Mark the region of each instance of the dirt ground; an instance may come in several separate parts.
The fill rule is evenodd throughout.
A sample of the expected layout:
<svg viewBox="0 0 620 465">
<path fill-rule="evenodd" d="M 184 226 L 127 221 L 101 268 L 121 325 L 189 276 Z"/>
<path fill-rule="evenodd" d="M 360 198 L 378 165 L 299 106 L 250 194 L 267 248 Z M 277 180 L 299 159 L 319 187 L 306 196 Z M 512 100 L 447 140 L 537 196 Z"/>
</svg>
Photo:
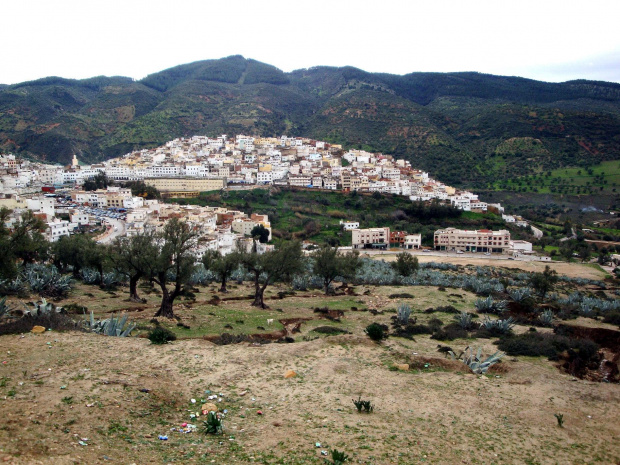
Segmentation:
<svg viewBox="0 0 620 465">
<path fill-rule="evenodd" d="M 0 462 L 14 464 L 131 464 L 204 463 L 325 464 L 334 449 L 348 453 L 352 464 L 620 464 L 620 385 L 578 380 L 564 373 L 543 357 L 506 357 L 486 376 L 473 375 L 464 365 L 437 352 L 437 342 L 426 335 L 416 335 L 414 340 L 392 337 L 377 345 L 364 334 L 364 327 L 371 322 L 389 324 L 398 302 L 408 301 L 419 324 L 436 317 L 449 322 L 453 315 L 423 312 L 429 307 L 452 305 L 461 310 L 472 310 L 476 295 L 456 288 L 441 292 L 432 287 L 357 286 L 355 296 L 324 296 L 315 291 L 277 299 L 278 285 L 268 289 L 270 309 L 256 310 L 248 300 L 223 300 L 217 305 L 210 304 L 215 286 L 200 289 L 194 302 L 180 300 L 174 311 L 189 328 L 178 327 L 173 319 L 160 322 L 174 330 L 181 339 L 159 347 L 143 337 L 117 338 L 79 332 L 55 332 L 0 336 L 0 409 L 4 418 L 0 425 Z M 142 305 L 129 303 L 123 290 L 111 292 L 80 284 L 66 302 L 85 304 L 101 317 L 124 311 L 139 325 L 137 335 L 143 334 L 157 307 L 158 296 L 141 289 L 148 302 Z M 307 318 L 292 343 L 214 345 L 201 337 L 206 334 L 266 333 L 283 329 L 278 319 Z M 223 435 L 179 431 L 185 422 L 201 428 L 204 416 L 195 417 L 203 401 L 214 402 L 225 413 Z M 498 349 L 489 338 L 446 342 L 457 352 L 472 344 L 490 355 Z M 341 322 L 325 320 L 312 311 L 317 306 L 345 312 Z M 339 327 L 351 333 L 329 337 L 311 330 L 324 325 Z M 373 413 L 358 413 L 351 400 L 360 397 L 373 403 Z M 232 286 L 225 299 L 248 296 L 251 285 Z M 563 414 L 564 428 L 559 427 L 554 414 Z M 292 379 L 283 377 L 289 369 L 297 373 Z M 397 369 L 400 364 L 409 364 L 409 370 Z M 526 326 L 518 326 L 516 332 L 528 331 Z M 363 309 L 378 309 L 378 315 Z"/>
<path fill-rule="evenodd" d="M 510 260 L 500 260 L 466 256 L 462 257 L 458 257 L 427 255 L 420 253 L 416 255 L 420 263 L 436 262 L 437 263 L 449 263 L 466 266 L 467 265 L 479 266 L 502 267 L 516 269 L 520 269 L 527 272 L 542 272 L 547 265 L 559 274 L 575 278 L 583 278 L 587 279 L 600 280 L 604 278 L 606 274 L 600 267 L 587 264 L 552 261 L 532 261 Z M 369 258 L 382 259 L 386 261 L 394 261 L 396 258 L 396 254 L 390 254 L 372 255 Z"/>
</svg>

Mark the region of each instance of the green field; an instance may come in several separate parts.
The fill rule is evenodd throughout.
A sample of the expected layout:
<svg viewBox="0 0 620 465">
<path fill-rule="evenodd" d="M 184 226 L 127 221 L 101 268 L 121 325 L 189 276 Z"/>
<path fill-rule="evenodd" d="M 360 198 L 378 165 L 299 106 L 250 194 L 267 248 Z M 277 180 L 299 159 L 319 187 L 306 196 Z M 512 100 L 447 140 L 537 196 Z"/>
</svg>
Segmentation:
<svg viewBox="0 0 620 465">
<path fill-rule="evenodd" d="M 535 175 L 520 177 L 511 180 L 495 182 L 492 186 L 497 190 L 503 190 L 527 192 L 570 194 L 583 194 L 590 195 L 615 193 L 618 185 L 620 185 L 620 161 L 607 161 L 590 167 L 562 168 L 550 171 L 540 172 Z"/>
</svg>

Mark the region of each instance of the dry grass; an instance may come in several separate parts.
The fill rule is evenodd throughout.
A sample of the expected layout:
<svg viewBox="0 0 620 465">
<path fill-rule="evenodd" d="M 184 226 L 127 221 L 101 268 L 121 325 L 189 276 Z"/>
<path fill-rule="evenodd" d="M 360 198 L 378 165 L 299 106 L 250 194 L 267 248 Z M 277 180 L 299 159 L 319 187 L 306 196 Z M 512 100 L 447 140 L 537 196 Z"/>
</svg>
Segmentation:
<svg viewBox="0 0 620 465">
<path fill-rule="evenodd" d="M 178 328 L 175 321 L 162 321 L 182 338 L 165 346 L 152 346 L 146 338 L 112 338 L 85 333 L 48 331 L 41 335 L 28 334 L 0 336 L 4 359 L 0 367 L 0 405 L 4 419 L 0 431 L 0 460 L 15 464 L 132 463 L 262 463 L 325 464 L 320 450 L 345 450 L 355 463 L 374 464 L 481 464 L 546 464 L 617 463 L 620 459 L 620 386 L 572 379 L 543 358 L 507 357 L 486 378 L 471 374 L 463 364 L 437 353 L 437 342 L 426 335 L 415 335 L 415 341 L 392 337 L 376 345 L 362 331 L 369 322 L 388 323 L 400 299 L 389 299 L 391 293 L 409 293 L 415 297 L 407 300 L 420 324 L 437 317 L 448 323 L 453 315 L 423 312 L 426 308 L 448 305 L 471 310 L 476 296 L 461 290 L 440 291 L 431 287 L 357 287 L 355 296 L 324 297 L 320 292 L 302 292 L 284 299 L 269 300 L 270 310 L 254 309 L 248 300 L 231 300 L 212 305 L 213 288 L 201 288 L 194 301 L 180 301 L 174 310 L 191 329 Z M 113 295 L 91 286 L 80 286 L 67 301 L 80 303 L 104 317 L 113 311 L 134 309 L 129 315 L 145 332 L 157 307 L 157 296 L 151 293 L 146 304 L 128 303 L 123 289 Z M 206 334 L 247 334 L 282 330 L 279 319 L 307 318 L 293 344 L 242 344 L 217 346 L 201 338 Z M 201 419 L 191 419 L 202 399 L 211 394 L 222 394 L 218 407 L 227 410 L 222 437 L 170 431 L 185 422 L 201 425 Z M 491 339 L 449 341 L 449 345 L 457 351 L 469 346 L 482 347 L 485 355 L 497 351 Z M 315 306 L 345 311 L 341 324 L 318 317 L 312 310 Z M 376 408 L 371 415 L 357 413 L 351 399 L 359 396 L 372 401 Z M 317 326 L 337 326 L 352 333 L 328 337 L 310 331 Z M 223 298 L 248 295 L 251 287 L 241 284 Z M 564 413 L 564 428 L 558 428 L 554 413 Z M 292 368 L 299 376 L 285 380 L 284 373 Z M 395 366 L 406 362 L 412 369 L 398 372 Z M 269 297 L 285 288 L 271 287 Z M 168 435 L 168 441 L 160 441 L 157 435 Z M 269 328 L 265 321 L 272 318 L 276 321 Z"/>
</svg>

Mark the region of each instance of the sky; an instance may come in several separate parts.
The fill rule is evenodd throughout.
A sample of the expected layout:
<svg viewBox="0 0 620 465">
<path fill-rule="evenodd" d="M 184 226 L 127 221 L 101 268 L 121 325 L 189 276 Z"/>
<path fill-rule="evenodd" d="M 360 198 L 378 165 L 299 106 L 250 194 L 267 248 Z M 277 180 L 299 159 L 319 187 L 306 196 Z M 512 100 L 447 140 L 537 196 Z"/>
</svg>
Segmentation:
<svg viewBox="0 0 620 465">
<path fill-rule="evenodd" d="M 370 72 L 392 73 L 474 71 L 491 74 L 518 76 L 552 82 L 580 79 L 620 82 L 620 35 L 617 24 L 620 17 L 620 1 L 616 0 L 354 0 L 166 0 L 2 0 L 1 9 L 3 20 L 0 30 L 0 84 L 10 84 L 51 76 L 81 79 L 100 75 L 139 78 L 181 64 L 239 54 L 273 65 L 285 71 L 316 66 L 354 66 Z"/>
</svg>

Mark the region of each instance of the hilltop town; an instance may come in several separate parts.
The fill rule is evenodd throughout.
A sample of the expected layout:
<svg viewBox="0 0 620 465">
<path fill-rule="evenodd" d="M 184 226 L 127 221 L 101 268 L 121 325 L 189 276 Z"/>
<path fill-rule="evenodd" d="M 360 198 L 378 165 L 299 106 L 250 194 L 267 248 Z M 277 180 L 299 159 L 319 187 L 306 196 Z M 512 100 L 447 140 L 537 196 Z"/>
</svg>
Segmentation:
<svg viewBox="0 0 620 465">
<path fill-rule="evenodd" d="M 51 242 L 84 228 L 94 232 L 99 225 L 104 227 L 97 239 L 106 243 L 121 235 L 137 235 L 148 229 L 159 230 L 168 219 L 178 217 L 193 224 L 203 237 L 199 255 L 210 249 L 228 253 L 239 241 L 247 240 L 254 228 L 261 226 L 267 230 L 271 240 L 271 226 L 267 215 L 246 213 L 225 208 L 165 204 L 156 199 L 148 200 L 121 186 L 108 186 L 104 189 L 84 190 L 84 182 L 101 175 L 114 182 L 141 182 L 158 190 L 163 198 L 196 198 L 201 192 L 228 189 L 250 189 L 260 186 L 276 186 L 350 192 L 356 191 L 406 196 L 412 201 L 437 201 L 465 211 L 504 213 L 501 205 L 482 202 L 475 193 L 456 189 L 430 177 L 429 173 L 413 168 L 409 162 L 392 156 L 360 150 L 345 150 L 339 145 L 298 137 L 265 138 L 237 135 L 233 139 L 223 135 L 216 138 L 197 136 L 172 140 L 161 147 L 136 151 L 98 164 L 80 165 L 76 156 L 70 166 L 60 166 L 29 162 L 10 155 L 0 157 L 0 205 L 14 210 L 14 221 L 22 209 L 30 209 L 48 224 L 47 237 Z M 438 250 L 495 253 L 531 252 L 531 244 L 511 241 L 509 231 L 440 231 L 436 233 L 434 248 Z M 352 232 L 352 248 L 385 248 L 391 244 L 408 249 L 421 249 L 421 235 L 381 228 L 365 229 L 358 221 L 342 221 L 343 230 Z M 503 214 L 504 221 L 527 227 L 522 219 Z M 501 236 L 501 241 L 493 241 L 494 234 Z"/>
</svg>

